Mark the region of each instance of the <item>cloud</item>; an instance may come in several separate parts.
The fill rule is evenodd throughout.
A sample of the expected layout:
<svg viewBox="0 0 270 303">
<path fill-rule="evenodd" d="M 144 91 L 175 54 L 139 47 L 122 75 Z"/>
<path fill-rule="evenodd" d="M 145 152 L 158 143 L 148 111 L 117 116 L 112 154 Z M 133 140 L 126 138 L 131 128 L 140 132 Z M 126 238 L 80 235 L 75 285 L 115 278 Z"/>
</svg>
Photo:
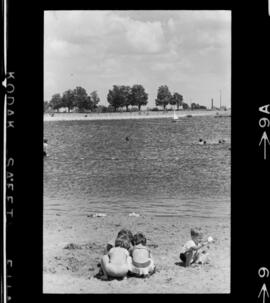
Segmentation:
<svg viewBox="0 0 270 303">
<path fill-rule="evenodd" d="M 163 50 L 165 43 L 164 33 L 160 22 L 146 22 L 134 20 L 128 17 L 120 16 L 113 12 L 107 11 L 60 11 L 58 12 L 46 12 L 45 17 L 45 41 L 55 49 L 56 40 L 60 40 L 62 45 L 65 42 L 71 45 L 82 45 L 86 48 L 100 47 L 104 46 L 104 39 L 107 39 L 105 50 L 112 52 L 115 48 L 122 53 L 126 53 L 130 52 L 134 53 L 138 52 L 155 53 Z"/>
<path fill-rule="evenodd" d="M 113 84 L 123 84 L 130 85 L 137 83 L 144 85 L 150 96 L 156 95 L 156 90 L 159 85 L 166 84 L 174 90 L 184 93 L 186 90 L 190 95 L 193 88 L 198 94 L 203 91 L 219 89 L 222 84 L 227 85 L 230 75 L 230 12 L 224 11 L 53 11 L 46 11 L 45 15 L 44 54 L 45 81 L 44 86 L 45 98 L 49 99 L 54 92 L 62 92 L 77 85 L 83 86 L 89 91 L 97 89 L 104 104 L 106 104 L 106 94 Z"/>
<path fill-rule="evenodd" d="M 156 62 L 152 64 L 152 70 L 156 71 L 160 71 L 171 72 L 173 69 L 174 71 L 175 65 L 173 63 L 169 62 Z"/>
<path fill-rule="evenodd" d="M 199 51 L 203 48 L 213 47 L 218 48 L 230 46 L 230 29 L 231 15 L 230 11 L 177 11 L 174 15 L 169 18 L 167 24 L 168 32 L 171 36 L 171 40 L 177 37 L 180 42 L 178 49 L 189 52 Z"/>
<path fill-rule="evenodd" d="M 165 43 L 164 33 L 163 32 L 162 27 L 160 22 L 146 22 L 134 21 L 130 20 L 127 24 L 126 32 L 126 36 L 129 43 L 133 48 L 141 52 L 154 53 L 162 51 Z"/>
<path fill-rule="evenodd" d="M 201 26 L 202 25 L 213 24 L 215 23 L 219 25 L 219 26 L 223 23 L 230 23 L 231 19 L 231 12 L 227 10 L 184 10 L 182 11 L 177 11 L 176 15 L 178 18 L 180 24 L 188 24 L 190 25 L 192 23 L 197 26 L 197 25 Z"/>
<path fill-rule="evenodd" d="M 176 28 L 175 26 L 175 22 L 173 18 L 169 18 L 168 23 L 169 24 L 167 24 L 169 29 L 171 32 L 175 32 Z"/>
<path fill-rule="evenodd" d="M 81 46 L 74 44 L 72 44 L 66 41 L 62 40 L 53 39 L 49 41 L 47 41 L 47 44 L 45 48 L 45 53 L 48 57 L 52 57 L 69 58 L 82 54 L 82 50 Z"/>
</svg>

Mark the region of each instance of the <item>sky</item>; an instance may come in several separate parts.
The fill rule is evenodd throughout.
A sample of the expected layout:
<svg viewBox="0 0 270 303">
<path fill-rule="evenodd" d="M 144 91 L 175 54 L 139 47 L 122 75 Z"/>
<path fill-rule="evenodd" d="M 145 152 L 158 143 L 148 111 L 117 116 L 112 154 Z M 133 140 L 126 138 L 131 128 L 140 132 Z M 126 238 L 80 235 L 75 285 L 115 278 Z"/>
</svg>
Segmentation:
<svg viewBox="0 0 270 303">
<path fill-rule="evenodd" d="M 62 94 L 66 90 L 81 86 L 85 88 L 88 94 L 96 90 L 101 100 L 100 105 L 108 105 L 107 98 L 108 91 L 115 85 L 129 85 L 142 84 L 148 94 L 148 102 L 147 107 L 154 107 L 157 94 L 158 86 L 167 85 L 171 93 L 177 92 L 183 95 L 184 102 L 189 104 L 193 102 L 210 107 L 212 97 L 216 106 L 220 106 L 220 95 L 222 104 L 231 108 L 231 11 L 191 11 L 171 10 L 103 11 L 46 11 L 44 17 L 44 100 L 50 101 L 53 94 L 58 93 Z"/>
</svg>

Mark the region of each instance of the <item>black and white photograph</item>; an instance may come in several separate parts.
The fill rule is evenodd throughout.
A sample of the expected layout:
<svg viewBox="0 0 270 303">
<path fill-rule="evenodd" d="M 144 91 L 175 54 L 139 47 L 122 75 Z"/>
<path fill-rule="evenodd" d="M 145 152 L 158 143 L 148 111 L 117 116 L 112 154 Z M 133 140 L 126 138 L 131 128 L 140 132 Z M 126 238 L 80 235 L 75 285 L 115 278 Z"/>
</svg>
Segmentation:
<svg viewBox="0 0 270 303">
<path fill-rule="evenodd" d="M 90 302 L 98 300 L 165 300 L 187 302 L 242 302 L 269 303 L 270 267 L 268 242 L 269 216 L 270 106 L 269 97 L 270 43 L 270 1 L 194 1 L 148 5 L 144 3 L 96 3 L 79 0 L 74 2 L 57 0 L 24 1 L 4 0 L 2 4 L 3 12 L 0 30 L 3 37 L 1 73 L 2 126 L 2 186 L 0 190 L 3 197 L 1 223 L 3 227 L 1 246 L 1 303 L 30 302 Z"/>
<path fill-rule="evenodd" d="M 43 239 L 42 248 L 43 294 L 113 294 L 117 293 L 174 294 L 230 294 L 231 288 L 231 10 L 44 10 L 44 45 L 43 188 Z"/>
</svg>

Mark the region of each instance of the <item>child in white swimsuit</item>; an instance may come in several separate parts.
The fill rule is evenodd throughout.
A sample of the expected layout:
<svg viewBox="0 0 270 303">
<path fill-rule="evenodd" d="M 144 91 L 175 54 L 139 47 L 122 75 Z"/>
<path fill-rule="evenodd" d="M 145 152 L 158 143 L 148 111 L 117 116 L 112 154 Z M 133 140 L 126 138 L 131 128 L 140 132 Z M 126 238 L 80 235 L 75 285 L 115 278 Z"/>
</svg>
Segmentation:
<svg viewBox="0 0 270 303">
<path fill-rule="evenodd" d="M 131 252 L 132 260 L 131 268 L 130 271 L 137 276 L 141 277 L 150 276 L 155 271 L 155 267 L 153 259 L 151 253 L 149 249 L 146 245 L 146 237 L 141 233 L 136 233 L 133 238 L 134 246 Z"/>
</svg>

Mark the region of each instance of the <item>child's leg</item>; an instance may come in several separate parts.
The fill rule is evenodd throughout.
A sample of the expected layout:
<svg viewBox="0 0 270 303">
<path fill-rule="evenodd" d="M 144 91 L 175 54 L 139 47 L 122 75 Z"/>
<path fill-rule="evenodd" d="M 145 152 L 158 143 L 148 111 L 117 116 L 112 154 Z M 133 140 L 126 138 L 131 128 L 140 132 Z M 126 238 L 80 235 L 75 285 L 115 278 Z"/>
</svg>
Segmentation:
<svg viewBox="0 0 270 303">
<path fill-rule="evenodd" d="M 107 269 L 107 265 L 109 262 L 109 257 L 108 255 L 104 255 L 101 260 L 101 267 L 103 271 L 104 277 L 104 279 L 108 279 Z"/>
<path fill-rule="evenodd" d="M 179 258 L 180 256 L 180 259 L 183 263 L 184 265 L 186 261 L 186 255 L 184 253 L 180 253 Z"/>
<path fill-rule="evenodd" d="M 149 274 L 150 274 L 154 273 L 155 269 L 155 266 L 154 261 L 151 257 L 150 262 L 151 262 L 149 266 Z"/>
<path fill-rule="evenodd" d="M 189 251 L 185 253 L 186 259 L 185 265 L 186 267 L 190 266 L 192 259 L 194 254 L 193 251 Z"/>
<path fill-rule="evenodd" d="M 209 253 L 207 252 L 203 253 L 201 253 L 196 261 L 196 263 L 203 264 L 209 263 Z"/>
<path fill-rule="evenodd" d="M 108 255 L 104 255 L 101 260 L 101 267 L 104 273 L 104 276 L 100 278 L 104 280 L 108 279 L 108 276 L 117 278 L 121 278 L 125 277 L 129 269 L 129 265 L 128 264 L 118 265 L 110 263 L 110 260 Z"/>
<path fill-rule="evenodd" d="M 199 259 L 201 254 L 199 251 L 197 251 L 193 253 L 193 258 L 192 263 L 196 263 Z"/>
<path fill-rule="evenodd" d="M 132 271 L 132 257 L 130 256 L 127 257 L 128 270 L 131 271 Z"/>
</svg>

